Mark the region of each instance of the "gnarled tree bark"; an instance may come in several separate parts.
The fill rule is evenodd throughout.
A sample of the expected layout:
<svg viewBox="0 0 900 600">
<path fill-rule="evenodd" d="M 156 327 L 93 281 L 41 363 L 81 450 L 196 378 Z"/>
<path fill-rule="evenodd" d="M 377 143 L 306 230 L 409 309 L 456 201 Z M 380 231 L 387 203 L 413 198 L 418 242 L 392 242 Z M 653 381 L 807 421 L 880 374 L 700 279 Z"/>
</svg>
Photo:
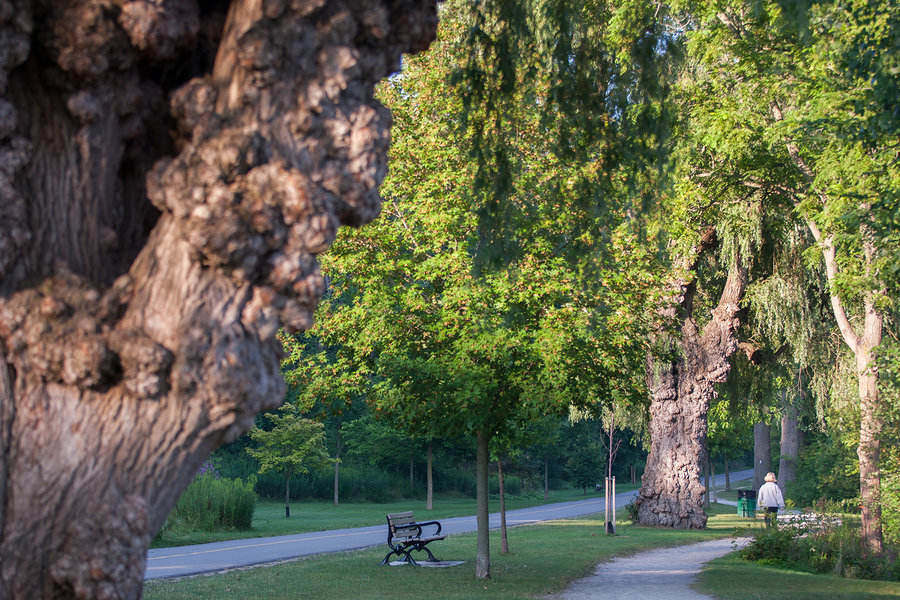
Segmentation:
<svg viewBox="0 0 900 600">
<path fill-rule="evenodd" d="M 724 382 L 730 369 L 729 357 L 737 348 L 736 331 L 740 323 L 738 306 L 747 285 L 747 271 L 738 255 L 729 271 L 726 283 L 710 319 L 701 331 L 693 316 L 694 283 L 690 281 L 677 281 L 674 287 L 676 300 L 663 309 L 663 316 L 671 322 L 677 322 L 677 338 L 673 340 L 677 350 L 674 357 L 647 356 L 648 387 L 651 393 L 650 424 L 651 446 L 637 499 L 638 519 L 641 524 L 679 528 L 705 528 L 707 518 L 703 507 L 706 490 L 700 479 L 706 455 L 707 415 L 710 402 L 715 393 L 714 384 Z M 696 252 L 697 256 L 714 245 L 715 233 L 708 231 Z"/>
<path fill-rule="evenodd" d="M 373 98 L 373 85 L 399 66 L 401 53 L 425 49 L 435 34 L 436 12 L 433 0 L 234 0 L 229 4 L 189 0 L 0 0 L 0 311 L 0 598 L 138 598 L 141 594 L 145 555 L 149 541 L 204 458 L 216 447 L 251 427 L 254 413 L 280 404 L 283 394 L 276 330 L 306 328 L 324 285 L 314 256 L 329 247 L 340 224 L 364 224 L 379 212 L 378 186 L 385 174 L 390 116 Z"/>
</svg>

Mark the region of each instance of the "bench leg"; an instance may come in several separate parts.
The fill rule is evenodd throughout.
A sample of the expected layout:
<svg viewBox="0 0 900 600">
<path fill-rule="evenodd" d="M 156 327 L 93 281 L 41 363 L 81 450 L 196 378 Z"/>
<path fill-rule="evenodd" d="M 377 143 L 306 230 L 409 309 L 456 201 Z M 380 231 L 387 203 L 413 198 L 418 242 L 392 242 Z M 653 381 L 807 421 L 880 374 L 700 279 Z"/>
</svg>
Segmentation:
<svg viewBox="0 0 900 600">
<path fill-rule="evenodd" d="M 430 562 L 439 562 L 432 553 L 426 546 L 424 546 L 420 548 L 420 549 L 427 553 Z"/>
</svg>

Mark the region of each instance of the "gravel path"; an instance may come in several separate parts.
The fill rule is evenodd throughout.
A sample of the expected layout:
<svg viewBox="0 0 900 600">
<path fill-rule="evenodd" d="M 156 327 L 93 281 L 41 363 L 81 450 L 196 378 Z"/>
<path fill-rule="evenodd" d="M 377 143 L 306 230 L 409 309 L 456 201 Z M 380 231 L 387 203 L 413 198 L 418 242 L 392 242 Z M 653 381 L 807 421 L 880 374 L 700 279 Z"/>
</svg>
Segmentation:
<svg viewBox="0 0 900 600">
<path fill-rule="evenodd" d="M 593 575 L 575 582 L 564 592 L 555 598 L 561 600 L 712 600 L 711 597 L 692 590 L 690 586 L 705 563 L 729 553 L 748 542 L 748 538 L 728 538 L 676 547 L 652 550 L 626 557 L 620 557 L 598 565 Z"/>
</svg>

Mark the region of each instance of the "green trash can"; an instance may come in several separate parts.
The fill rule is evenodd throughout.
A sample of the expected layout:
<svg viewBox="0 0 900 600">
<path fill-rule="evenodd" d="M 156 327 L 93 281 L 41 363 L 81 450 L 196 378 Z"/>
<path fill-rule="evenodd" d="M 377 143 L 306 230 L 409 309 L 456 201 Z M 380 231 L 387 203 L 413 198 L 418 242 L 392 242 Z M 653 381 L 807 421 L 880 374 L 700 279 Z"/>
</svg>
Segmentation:
<svg viewBox="0 0 900 600">
<path fill-rule="evenodd" d="M 739 489 L 738 492 L 737 511 L 737 515 L 741 517 L 751 518 L 755 518 L 756 506 L 756 490 L 751 490 Z"/>
</svg>

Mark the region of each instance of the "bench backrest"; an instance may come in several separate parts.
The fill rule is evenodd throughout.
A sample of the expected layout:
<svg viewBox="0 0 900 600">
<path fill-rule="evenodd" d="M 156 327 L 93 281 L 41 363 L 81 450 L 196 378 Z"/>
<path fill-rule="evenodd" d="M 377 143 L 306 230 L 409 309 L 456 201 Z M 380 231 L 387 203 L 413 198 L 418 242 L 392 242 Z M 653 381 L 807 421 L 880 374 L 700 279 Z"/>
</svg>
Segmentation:
<svg viewBox="0 0 900 600">
<path fill-rule="evenodd" d="M 404 538 L 415 537 L 419 534 L 419 528 L 415 523 L 412 510 L 407 512 L 397 513 L 387 515 L 390 531 L 392 537 Z"/>
</svg>

